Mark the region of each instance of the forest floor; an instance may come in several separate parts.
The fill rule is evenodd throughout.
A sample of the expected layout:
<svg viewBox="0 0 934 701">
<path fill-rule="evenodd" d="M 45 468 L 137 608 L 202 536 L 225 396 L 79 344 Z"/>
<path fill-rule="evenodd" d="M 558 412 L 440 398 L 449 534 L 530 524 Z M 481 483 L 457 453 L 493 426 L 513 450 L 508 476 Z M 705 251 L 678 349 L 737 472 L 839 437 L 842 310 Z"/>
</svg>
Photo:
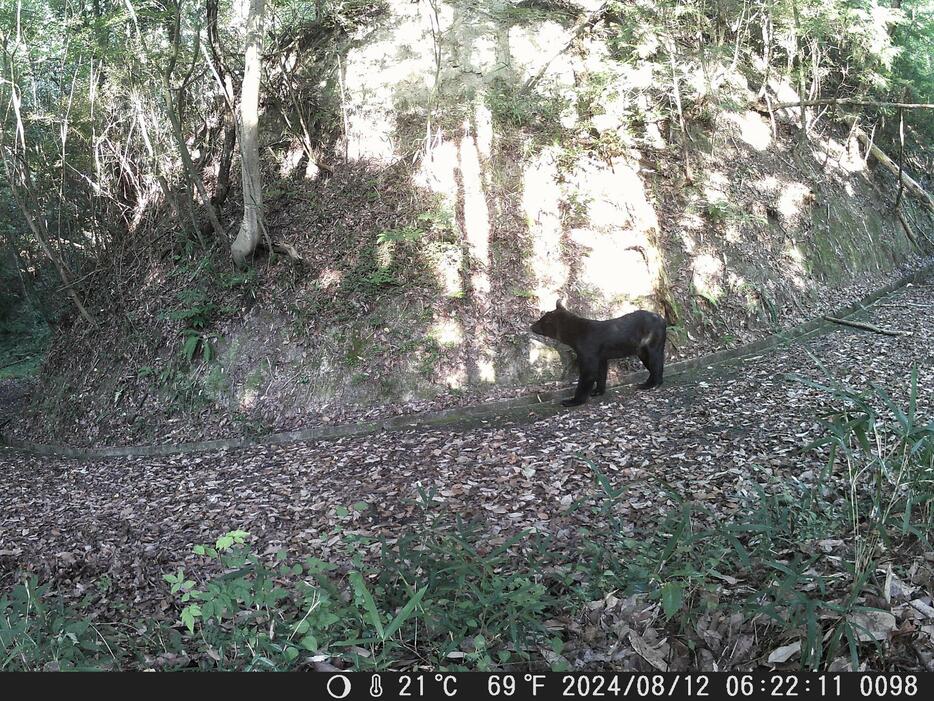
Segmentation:
<svg viewBox="0 0 934 701">
<path fill-rule="evenodd" d="M 803 448 L 824 433 L 818 416 L 837 405 L 825 392 L 792 376 L 799 375 L 816 382 L 840 381 L 855 389 L 883 386 L 896 402 L 907 405 L 913 367 L 918 370 L 918 416 L 934 417 L 934 279 L 905 287 L 871 305 L 860 319 L 907 334 L 893 337 L 842 326 L 804 341 L 643 392 L 628 389 L 548 417 L 500 419 L 467 430 L 425 429 L 327 441 L 158 458 L 134 458 L 79 461 L 0 451 L 0 591 L 26 570 L 68 592 L 79 596 L 105 577 L 110 584 L 101 601 L 121 599 L 147 615 L 172 616 L 174 602 L 162 575 L 182 565 L 197 572 L 197 558 L 184 556 L 194 544 L 209 542 L 233 528 L 249 531 L 255 552 L 268 554 L 280 549 L 333 561 L 341 558 L 332 535 L 335 525 L 358 534 L 396 538 L 418 521 L 463 519 L 478 526 L 492 548 L 525 529 L 551 536 L 554 543 L 573 543 L 585 531 L 594 541 L 612 537 L 656 534 L 686 500 L 704 510 L 698 520 L 721 525 L 744 518 L 764 495 L 817 485 L 846 498 L 846 475 L 822 475 L 828 454 Z M 765 660 L 775 642 L 757 634 L 761 624 L 714 612 L 706 613 L 700 657 L 724 669 Z M 569 611 L 568 629 L 579 633 L 563 654 L 580 666 L 609 658 L 618 668 L 637 667 L 638 654 L 607 625 L 585 626 Z M 934 555 L 917 544 L 894 561 L 905 589 L 903 599 L 884 601 L 903 631 L 905 621 L 921 616 L 907 601 L 932 602 Z M 907 668 L 930 665 L 932 622 L 920 619 L 895 653 Z M 640 641 L 672 659 L 682 650 L 666 634 L 661 617 L 639 618 Z M 839 540 L 812 542 L 803 534 L 781 557 L 823 549 L 831 561 L 848 546 L 846 533 Z M 743 594 L 745 573 L 723 571 L 721 600 Z M 622 613 L 606 602 L 582 615 L 606 619 Z M 607 483 L 626 490 L 608 502 Z"/>
<path fill-rule="evenodd" d="M 0 428 L 9 421 L 26 405 L 30 391 L 31 383 L 28 379 L 20 378 L 4 378 L 0 380 Z"/>
</svg>

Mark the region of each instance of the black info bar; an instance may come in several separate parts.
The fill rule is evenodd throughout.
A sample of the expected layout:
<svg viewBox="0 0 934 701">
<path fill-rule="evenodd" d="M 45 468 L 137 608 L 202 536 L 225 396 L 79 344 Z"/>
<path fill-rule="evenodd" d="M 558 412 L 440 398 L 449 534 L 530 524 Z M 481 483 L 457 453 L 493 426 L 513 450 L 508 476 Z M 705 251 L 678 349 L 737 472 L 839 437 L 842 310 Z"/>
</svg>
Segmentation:
<svg viewBox="0 0 934 701">
<path fill-rule="evenodd" d="M 606 673 L 592 674 L 570 673 L 524 673 L 506 674 L 425 672 L 421 673 L 340 673 L 311 675 L 307 679 L 314 689 L 314 698 L 358 700 L 373 699 L 500 699 L 508 700 L 574 698 L 760 699 L 784 697 L 798 699 L 872 698 L 932 698 L 934 674 L 816 673 L 777 672 L 763 673 Z"/>
</svg>

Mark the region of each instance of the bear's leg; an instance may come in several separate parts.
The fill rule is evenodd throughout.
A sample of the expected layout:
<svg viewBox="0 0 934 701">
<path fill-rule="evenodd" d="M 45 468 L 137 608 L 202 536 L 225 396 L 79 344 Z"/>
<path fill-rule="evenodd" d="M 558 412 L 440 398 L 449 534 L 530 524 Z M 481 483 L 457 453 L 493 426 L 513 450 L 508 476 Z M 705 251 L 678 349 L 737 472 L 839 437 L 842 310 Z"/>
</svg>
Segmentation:
<svg viewBox="0 0 934 701">
<path fill-rule="evenodd" d="M 665 334 L 663 333 L 658 341 L 655 342 L 646 352 L 645 364 L 649 371 L 649 377 L 646 383 L 641 387 L 648 388 L 659 386 L 663 383 L 665 340 Z"/>
<path fill-rule="evenodd" d="M 653 387 L 654 376 L 653 371 L 652 352 L 647 346 L 641 346 L 638 351 L 638 357 L 644 366 L 649 372 L 649 377 L 645 383 L 639 385 L 639 389 L 647 389 Z"/>
<path fill-rule="evenodd" d="M 562 405 L 567 407 L 581 405 L 586 402 L 591 389 L 598 378 L 599 361 L 595 359 L 580 360 L 580 375 L 575 393 L 573 398 L 562 401 Z"/>
<path fill-rule="evenodd" d="M 600 361 L 596 383 L 596 387 L 591 391 L 591 396 L 599 396 L 604 394 L 606 390 L 606 386 L 608 370 L 608 359 L 604 359 Z"/>
</svg>

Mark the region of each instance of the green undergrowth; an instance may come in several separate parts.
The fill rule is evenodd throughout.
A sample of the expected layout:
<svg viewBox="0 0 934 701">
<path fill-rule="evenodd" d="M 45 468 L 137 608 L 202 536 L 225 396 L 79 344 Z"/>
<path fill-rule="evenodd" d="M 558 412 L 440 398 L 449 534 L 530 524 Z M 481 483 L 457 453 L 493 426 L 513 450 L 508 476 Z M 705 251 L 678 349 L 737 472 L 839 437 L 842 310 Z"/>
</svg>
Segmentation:
<svg viewBox="0 0 934 701">
<path fill-rule="evenodd" d="M 579 622 L 596 602 L 629 597 L 641 611 L 655 609 L 651 625 L 687 650 L 681 667 L 693 668 L 693 651 L 706 644 L 697 632 L 702 618 L 731 617 L 755 632 L 755 647 L 733 667 L 756 668 L 779 644 L 800 643 L 800 653 L 788 666 L 820 671 L 841 658 L 854 668 L 899 669 L 891 643 L 862 634 L 884 588 L 885 572 L 908 581 L 908 570 L 929 552 L 934 490 L 934 423 L 920 419 L 917 374 L 913 375 L 906 402 L 898 403 L 882 387 L 860 392 L 839 384 L 798 379 L 825 399 L 821 435 L 808 447 L 823 459 L 823 471 L 812 480 L 771 477 L 751 486 L 728 517 L 712 502 L 695 501 L 669 487 L 666 495 L 674 507 L 657 522 L 634 531 L 623 509 L 628 487 L 614 484 L 597 463 L 587 462 L 594 475 L 593 489 L 572 501 L 568 513 L 596 526 L 560 538 L 541 532 L 519 532 L 498 543 L 479 527 L 440 514 L 431 493 L 421 493 L 404 536 L 391 539 L 362 536 L 352 525 L 372 507 L 366 502 L 336 507 L 335 553 L 328 562 L 310 553 L 259 554 L 248 533 L 235 530 L 193 550 L 198 564 L 164 574 L 164 581 L 177 606 L 165 620 L 134 620 L 125 607 L 120 615 L 101 613 L 93 591 L 81 601 L 67 601 L 31 577 L 0 595 L 0 669 L 301 669 L 323 664 L 354 670 L 446 669 L 453 670 L 571 669 L 588 645 L 598 650 L 609 641 L 581 641 Z"/>
<path fill-rule="evenodd" d="M 36 374 L 50 342 L 50 334 L 47 324 L 36 314 L 22 311 L 0 321 L 0 380 L 30 377 Z"/>
</svg>

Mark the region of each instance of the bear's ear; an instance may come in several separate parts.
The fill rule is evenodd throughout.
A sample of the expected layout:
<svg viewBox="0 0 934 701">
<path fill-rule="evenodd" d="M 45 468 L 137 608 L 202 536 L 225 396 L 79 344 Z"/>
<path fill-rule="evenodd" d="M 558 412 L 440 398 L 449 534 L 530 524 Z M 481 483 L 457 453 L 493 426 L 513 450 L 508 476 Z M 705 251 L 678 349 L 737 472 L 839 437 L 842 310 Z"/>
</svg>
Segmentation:
<svg viewBox="0 0 934 701">
<path fill-rule="evenodd" d="M 563 310 L 565 309 L 561 301 L 560 300 L 556 300 L 556 310 Z"/>
</svg>

